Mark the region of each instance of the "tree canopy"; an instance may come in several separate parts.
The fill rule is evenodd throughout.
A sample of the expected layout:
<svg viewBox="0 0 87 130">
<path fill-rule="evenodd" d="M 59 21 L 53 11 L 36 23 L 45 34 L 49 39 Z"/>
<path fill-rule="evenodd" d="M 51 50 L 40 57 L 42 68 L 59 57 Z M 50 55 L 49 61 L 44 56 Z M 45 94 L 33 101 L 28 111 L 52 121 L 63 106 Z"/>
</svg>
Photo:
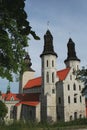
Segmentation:
<svg viewBox="0 0 87 130">
<path fill-rule="evenodd" d="M 0 75 L 2 78 L 6 77 L 7 79 L 11 81 L 12 79 L 12 74 L 15 73 L 17 74 L 20 70 L 24 63 L 23 58 L 24 57 L 26 52 L 25 51 L 25 47 L 29 46 L 28 45 L 28 35 L 32 35 L 34 39 L 39 40 L 40 38 L 36 35 L 34 31 L 32 31 L 32 27 L 30 25 L 29 21 L 27 21 L 27 14 L 24 9 L 25 5 L 25 0 L 0 0 Z"/>
<path fill-rule="evenodd" d="M 5 104 L 0 100 L 0 119 L 3 120 L 6 115 L 8 111 L 8 110 Z"/>
<path fill-rule="evenodd" d="M 86 88 L 87 90 L 87 68 L 83 67 L 82 68 L 82 69 L 77 71 L 76 74 L 77 79 L 83 82 L 84 86 L 84 87 L 82 91 L 83 96 L 85 94 L 83 94 L 85 90 Z"/>
</svg>

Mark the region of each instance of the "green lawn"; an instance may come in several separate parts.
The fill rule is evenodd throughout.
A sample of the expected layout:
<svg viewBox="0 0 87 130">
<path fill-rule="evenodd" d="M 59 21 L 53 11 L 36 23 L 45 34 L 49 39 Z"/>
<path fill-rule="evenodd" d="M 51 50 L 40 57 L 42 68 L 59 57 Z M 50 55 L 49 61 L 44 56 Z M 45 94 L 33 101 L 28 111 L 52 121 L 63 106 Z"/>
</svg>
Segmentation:
<svg viewBox="0 0 87 130">
<path fill-rule="evenodd" d="M 78 120 L 69 122 L 58 122 L 53 124 L 43 123 L 30 122 L 24 123 L 23 121 L 17 122 L 12 123 L 14 124 L 7 125 L 3 125 L 5 124 L 1 125 L 0 126 L 0 130 L 72 130 L 77 129 L 81 128 L 79 129 L 86 128 L 87 128 L 87 119 L 82 119 Z"/>
</svg>

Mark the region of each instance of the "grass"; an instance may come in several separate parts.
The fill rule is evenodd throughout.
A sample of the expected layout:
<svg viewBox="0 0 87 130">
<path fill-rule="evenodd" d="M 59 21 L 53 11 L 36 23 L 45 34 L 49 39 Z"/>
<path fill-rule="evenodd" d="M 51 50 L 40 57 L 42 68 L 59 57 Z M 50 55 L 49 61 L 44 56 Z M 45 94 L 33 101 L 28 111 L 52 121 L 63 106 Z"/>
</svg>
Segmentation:
<svg viewBox="0 0 87 130">
<path fill-rule="evenodd" d="M 4 124 L 0 125 L 0 130 L 71 130 L 81 128 L 87 128 L 87 119 L 80 119 L 78 120 L 69 122 L 65 122 L 61 121 L 60 123 L 60 121 L 56 123 L 52 124 L 49 124 L 45 122 L 45 123 L 30 122 L 28 122 L 24 123 L 23 121 L 16 122 L 18 121 L 11 123 L 13 124 L 6 125 Z"/>
</svg>

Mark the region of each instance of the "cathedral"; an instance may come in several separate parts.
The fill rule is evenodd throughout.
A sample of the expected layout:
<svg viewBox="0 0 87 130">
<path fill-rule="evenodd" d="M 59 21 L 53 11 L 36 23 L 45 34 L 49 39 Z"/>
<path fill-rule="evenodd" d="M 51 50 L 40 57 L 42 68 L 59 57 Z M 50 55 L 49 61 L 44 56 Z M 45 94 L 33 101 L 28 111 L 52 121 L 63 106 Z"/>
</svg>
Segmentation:
<svg viewBox="0 0 87 130">
<path fill-rule="evenodd" d="M 0 94 L 0 100 L 2 100 L 6 105 L 8 109 L 8 112 L 5 118 L 5 120 L 20 120 L 20 119 L 40 122 L 41 121 L 55 122 L 58 121 L 69 121 L 81 118 L 85 118 L 86 116 L 86 109 L 85 98 L 86 97 L 82 96 L 81 92 L 84 87 L 83 83 L 80 81 L 76 79 L 75 71 L 79 70 L 80 63 L 80 59 L 77 57 L 75 49 L 75 44 L 71 38 L 69 40 L 67 44 L 67 57 L 64 62 L 66 67 L 61 70 L 57 70 L 56 63 L 58 55 L 55 51 L 54 48 L 53 41 L 53 37 L 50 31 L 51 30 L 47 30 L 45 35 L 44 36 L 44 45 L 42 53 L 40 54 L 41 62 L 41 76 L 37 77 L 34 77 L 35 73 L 35 72 L 31 67 L 32 65 L 31 60 L 29 55 L 28 53 L 24 59 L 26 65 L 26 69 L 21 75 L 21 77 L 19 85 L 19 93 L 13 93 L 10 91 L 10 87 L 8 84 L 7 92 L 5 93 Z"/>
</svg>

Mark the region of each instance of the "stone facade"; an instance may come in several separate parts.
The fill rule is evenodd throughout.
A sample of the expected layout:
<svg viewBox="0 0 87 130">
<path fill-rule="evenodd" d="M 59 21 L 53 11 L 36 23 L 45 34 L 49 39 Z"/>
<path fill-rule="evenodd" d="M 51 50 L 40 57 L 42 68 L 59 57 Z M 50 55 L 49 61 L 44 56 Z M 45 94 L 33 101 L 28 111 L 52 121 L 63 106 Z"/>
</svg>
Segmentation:
<svg viewBox="0 0 87 130">
<path fill-rule="evenodd" d="M 11 118 L 11 107 L 14 113 L 12 117 L 14 119 L 21 120 L 19 119 L 27 120 L 31 120 L 40 122 L 41 121 L 55 122 L 60 120 L 64 121 L 68 121 L 86 117 L 85 97 L 83 96 L 82 96 L 81 92 L 84 87 L 82 83 L 80 81 L 76 80 L 75 72 L 79 69 L 80 64 L 80 60 L 77 58 L 75 48 L 75 43 L 71 40 L 73 39 L 69 39 L 67 46 L 67 57 L 65 61 L 64 60 L 65 64 L 66 67 L 62 70 L 57 71 L 56 62 L 58 56 L 54 50 L 53 41 L 53 37 L 49 30 L 48 29 L 46 33 L 44 36 L 44 48 L 42 54 L 40 55 L 41 59 L 42 66 L 41 67 L 41 76 L 36 78 L 34 76 L 35 72 L 31 67 L 32 63 L 28 53 L 25 58 L 26 70 L 25 72 L 22 72 L 19 88 L 19 94 L 15 94 L 10 92 L 10 89 L 7 94 L 2 94 L 2 99 L 0 96 L 0 99 L 4 101 L 8 108 L 8 112 L 7 117 L 10 121 Z"/>
</svg>

